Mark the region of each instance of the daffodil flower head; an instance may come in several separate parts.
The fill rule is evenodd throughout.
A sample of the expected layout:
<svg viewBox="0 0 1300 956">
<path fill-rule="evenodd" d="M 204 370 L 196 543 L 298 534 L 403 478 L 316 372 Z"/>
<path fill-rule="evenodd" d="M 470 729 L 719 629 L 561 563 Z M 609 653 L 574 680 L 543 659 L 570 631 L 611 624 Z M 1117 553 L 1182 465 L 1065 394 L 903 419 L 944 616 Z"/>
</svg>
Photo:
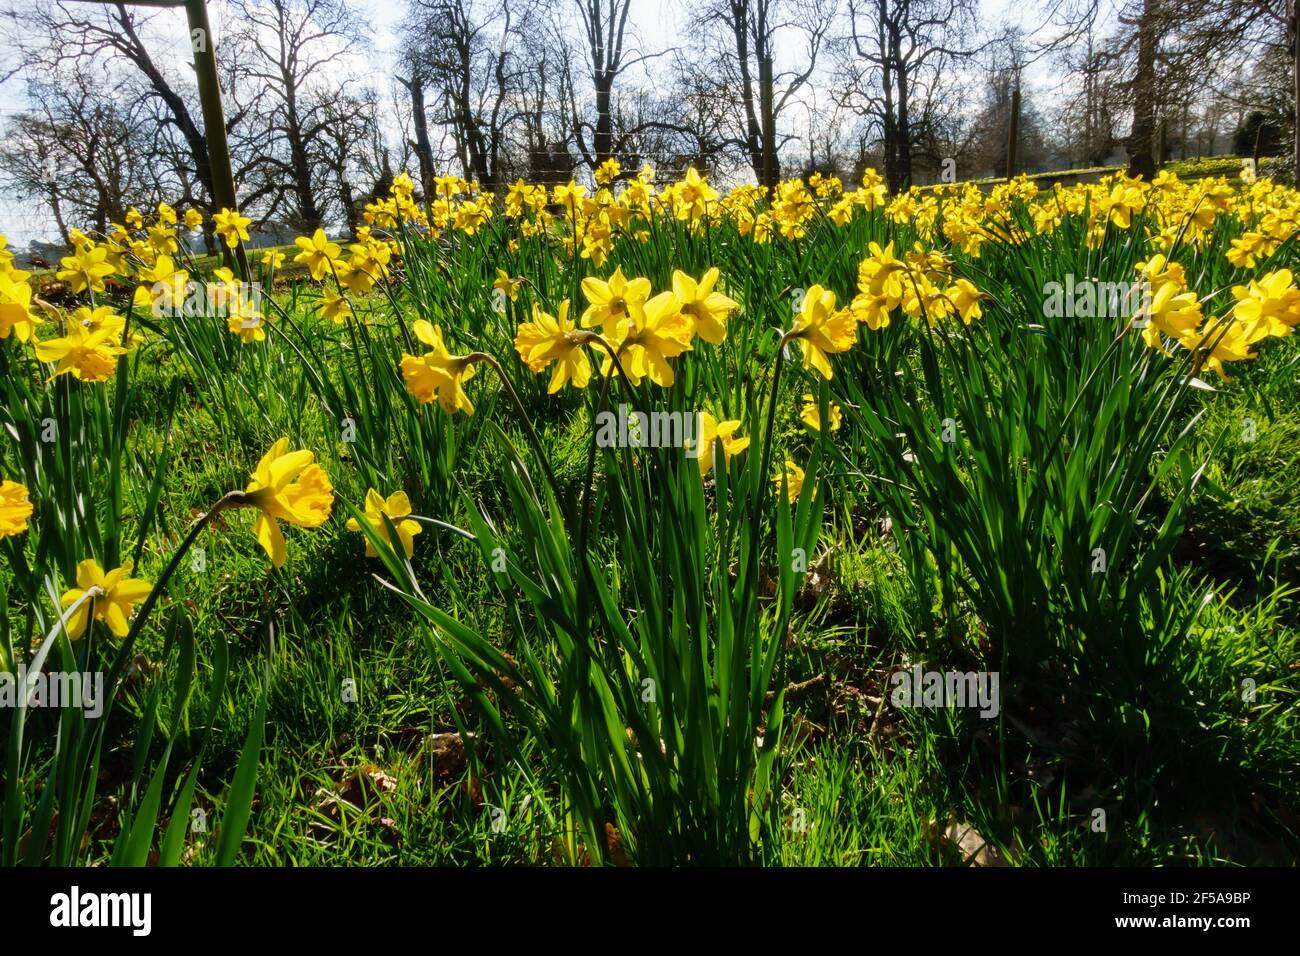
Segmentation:
<svg viewBox="0 0 1300 956">
<path fill-rule="evenodd" d="M 398 490 L 386 498 L 374 488 L 367 490 L 365 502 L 365 521 L 384 540 L 392 545 L 387 526 L 382 518 L 386 515 L 396 531 L 404 553 L 408 560 L 413 556 L 413 537 L 423 531 L 419 523 L 409 519 L 411 508 L 409 499 L 404 491 Z M 361 533 L 362 527 L 356 518 L 349 518 L 345 526 L 348 531 Z M 370 540 L 365 538 L 365 552 L 367 557 L 377 557 L 378 553 Z"/>
<path fill-rule="evenodd" d="M 313 452 L 306 450 L 289 451 L 289 437 L 283 437 L 274 443 L 258 464 L 244 492 L 244 501 L 260 510 L 253 527 L 256 538 L 277 568 L 282 566 L 287 555 L 286 543 L 277 522 L 284 521 L 297 526 L 309 528 L 318 527 L 328 519 L 333 505 L 333 487 L 328 477 L 315 461 Z"/>
<path fill-rule="evenodd" d="M 821 425 L 819 404 L 817 398 L 811 393 L 804 393 L 802 397 L 804 403 L 801 409 L 800 416 L 801 420 L 814 430 L 821 431 Z M 836 432 L 840 430 L 842 423 L 842 413 L 840 407 L 833 402 L 828 402 L 828 415 L 830 432 Z"/>
<path fill-rule="evenodd" d="M 560 303 L 555 317 L 533 304 L 533 321 L 519 325 L 514 343 L 521 360 L 535 373 L 541 373 L 554 362 L 555 368 L 548 386 L 548 393 L 553 394 L 558 391 L 567 383 L 580 390 L 589 383 L 592 371 L 590 360 L 583 345 L 584 340 L 568 317 L 569 303 L 567 299 Z"/>
<path fill-rule="evenodd" d="M 617 334 L 617 326 L 628 320 L 640 317 L 643 308 L 650 296 L 652 286 L 648 278 L 640 277 L 629 280 L 624 276 L 620 266 L 607 281 L 592 277 L 583 278 L 582 289 L 589 305 L 581 317 L 581 324 L 584 329 L 600 325 L 607 336 Z"/>
<path fill-rule="evenodd" d="M 728 469 L 732 458 L 750 446 L 750 437 L 736 435 L 743 423 L 739 420 L 729 420 L 719 421 L 707 410 L 700 413 L 700 433 L 698 439 L 700 447 L 697 459 L 702 476 L 713 470 L 715 442 L 722 445 L 724 456 L 724 467 Z"/>
<path fill-rule="evenodd" d="M 797 501 L 801 492 L 805 477 L 803 469 L 790 459 L 786 459 L 783 470 L 773 477 L 773 481 L 776 491 L 780 493 L 784 484 L 788 495 L 788 501 L 792 504 Z"/>
<path fill-rule="evenodd" d="M 836 310 L 836 293 L 815 284 L 805 291 L 800 311 L 788 336 L 801 347 L 804 368 L 814 367 L 825 379 L 830 380 L 834 374 L 827 355 L 847 351 L 857 340 L 857 321 L 851 309 Z"/>
<path fill-rule="evenodd" d="M 28 526 L 28 520 L 35 509 L 29 498 L 28 489 L 21 484 L 8 480 L 0 481 L 0 539 L 22 533 Z"/>
<path fill-rule="evenodd" d="M 740 304 L 722 293 L 714 291 L 720 275 L 719 270 L 715 267 L 709 269 L 699 281 L 679 270 L 675 270 L 672 277 L 673 292 L 679 300 L 681 313 L 691 319 L 696 333 L 705 341 L 719 346 L 726 337 L 726 322 L 731 313 L 740 310 Z"/>
<path fill-rule="evenodd" d="M 624 373 L 634 386 L 647 377 L 654 383 L 666 388 L 675 382 L 675 373 L 667 360 L 691 349 L 694 330 L 692 321 L 681 313 L 679 300 L 674 292 L 666 291 L 649 300 L 640 311 L 640 315 L 619 323 L 613 334 L 605 337 L 616 352 Z M 601 373 L 608 375 L 612 366 L 612 360 L 607 354 Z"/>
<path fill-rule="evenodd" d="M 474 407 L 463 386 L 474 375 L 474 363 L 468 356 L 453 356 L 445 346 L 441 330 L 422 318 L 413 323 L 412 329 L 418 339 L 430 349 L 421 356 L 402 355 L 401 368 L 408 392 L 423 403 L 430 403 L 436 399 L 449 415 L 462 410 L 468 415 L 473 415 Z"/>
<path fill-rule="evenodd" d="M 77 587 L 66 591 L 61 598 L 61 606 L 66 609 L 74 605 L 93 587 L 101 591 L 80 605 L 67 624 L 68 636 L 75 641 L 86 632 L 93 610 L 93 617 L 107 625 L 114 636 L 122 638 L 129 634 L 129 621 L 135 605 L 146 599 L 153 589 L 148 581 L 129 577 L 134 565 L 129 560 L 117 568 L 107 572 L 93 558 L 79 562 L 76 575 Z"/>
</svg>

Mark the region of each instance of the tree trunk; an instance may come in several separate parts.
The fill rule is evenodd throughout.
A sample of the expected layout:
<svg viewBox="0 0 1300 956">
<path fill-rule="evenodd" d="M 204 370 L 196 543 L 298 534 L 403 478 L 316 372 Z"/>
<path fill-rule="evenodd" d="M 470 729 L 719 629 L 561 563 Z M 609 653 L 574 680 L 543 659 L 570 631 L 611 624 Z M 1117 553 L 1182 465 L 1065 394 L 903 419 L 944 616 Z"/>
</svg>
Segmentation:
<svg viewBox="0 0 1300 956">
<path fill-rule="evenodd" d="M 753 81 L 749 63 L 749 22 L 746 15 L 747 7 L 742 4 L 732 3 L 732 26 L 736 44 L 737 61 L 741 77 L 740 91 L 745 115 L 745 145 L 756 180 L 761 184 L 764 179 L 764 171 L 761 128 L 754 100 Z"/>
<path fill-rule="evenodd" d="M 311 169 L 301 128 L 301 122 L 296 107 L 296 78 L 287 70 L 281 69 L 285 92 L 285 117 L 291 167 L 301 227 L 308 235 L 324 225 L 317 205 L 311 179 Z"/>
<path fill-rule="evenodd" d="M 351 185 L 346 178 L 340 177 L 339 185 L 340 191 L 340 198 L 343 204 L 345 217 L 349 232 L 354 238 L 360 223 L 356 203 Z"/>
<path fill-rule="evenodd" d="M 433 192 L 434 166 L 431 145 L 428 133 L 427 111 L 424 96 L 423 77 L 417 72 L 413 71 L 410 83 L 403 81 L 410 94 L 412 106 L 412 119 L 415 137 L 415 150 L 419 165 L 422 195 L 427 203 L 432 197 Z"/>
<path fill-rule="evenodd" d="M 1156 86 L 1155 65 L 1158 42 L 1157 11 L 1158 0 L 1144 0 L 1141 15 L 1138 22 L 1138 63 L 1133 85 L 1134 119 L 1127 146 L 1129 157 L 1128 175 L 1152 179 L 1155 174 L 1154 146 L 1155 132 L 1155 100 Z"/>
<path fill-rule="evenodd" d="M 886 185 L 891 194 L 899 192 L 901 183 L 898 161 L 897 135 L 895 117 L 892 59 L 894 46 L 886 40 L 886 0 L 878 0 L 879 20 L 879 38 L 881 61 L 883 147 Z"/>
<path fill-rule="evenodd" d="M 900 188 L 906 190 L 912 185 L 912 166 L 909 105 L 910 89 L 907 69 L 899 62 L 896 67 L 898 87 L 898 122 L 896 131 L 898 171 Z"/>
</svg>

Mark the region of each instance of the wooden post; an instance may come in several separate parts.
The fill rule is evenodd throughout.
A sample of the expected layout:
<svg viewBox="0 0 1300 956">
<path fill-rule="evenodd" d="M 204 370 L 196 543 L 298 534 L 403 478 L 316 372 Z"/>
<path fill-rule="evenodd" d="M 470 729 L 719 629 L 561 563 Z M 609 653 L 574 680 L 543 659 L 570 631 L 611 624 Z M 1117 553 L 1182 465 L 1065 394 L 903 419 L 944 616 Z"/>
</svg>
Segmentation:
<svg viewBox="0 0 1300 956">
<path fill-rule="evenodd" d="M 1017 161 L 1017 152 L 1021 98 L 1018 82 L 1012 93 L 1008 134 L 1006 164 L 1006 180 L 1010 180 L 1016 175 Z"/>
</svg>

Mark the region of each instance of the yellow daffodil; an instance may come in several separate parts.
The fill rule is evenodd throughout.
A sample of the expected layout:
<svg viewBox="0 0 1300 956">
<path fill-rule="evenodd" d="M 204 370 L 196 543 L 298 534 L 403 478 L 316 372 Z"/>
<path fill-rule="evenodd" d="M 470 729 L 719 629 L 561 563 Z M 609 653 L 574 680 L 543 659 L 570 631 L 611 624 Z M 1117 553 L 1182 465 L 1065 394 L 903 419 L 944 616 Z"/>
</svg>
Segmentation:
<svg viewBox="0 0 1300 956">
<path fill-rule="evenodd" d="M 243 344 L 265 341 L 266 337 L 266 319 L 255 301 L 249 296 L 236 294 L 226 302 L 227 327 L 231 333 L 239 336 Z"/>
<path fill-rule="evenodd" d="M 327 238 L 323 229 L 318 228 L 311 237 L 296 237 L 294 243 L 301 251 L 294 256 L 294 261 L 306 265 L 314 281 L 322 281 L 331 271 L 331 262 L 339 258 L 341 251 L 341 247 Z"/>
<path fill-rule="evenodd" d="M 86 559 L 78 563 L 76 577 L 77 587 L 66 591 L 61 598 L 61 606 L 66 609 L 72 606 L 93 586 L 103 591 L 81 605 L 68 622 L 67 627 L 69 637 L 74 640 L 79 639 L 86 631 L 93 611 L 94 619 L 105 623 L 113 635 L 122 639 L 129 634 L 129 621 L 135 606 L 146 599 L 153 589 L 149 581 L 129 577 L 134 565 L 129 561 L 107 573 L 94 559 Z"/>
<path fill-rule="evenodd" d="M 605 186 L 615 181 L 621 173 L 621 167 L 617 160 L 612 157 L 607 159 L 597 167 L 594 173 L 594 178 L 599 185 Z"/>
<path fill-rule="evenodd" d="M 714 452 L 715 442 L 721 442 L 724 454 L 724 467 L 729 470 L 730 463 L 733 457 L 746 449 L 750 444 L 750 437 L 738 436 L 735 432 L 743 425 L 740 420 L 717 421 L 712 414 L 703 410 L 700 414 L 700 446 L 698 462 L 701 473 L 706 474 L 714 468 Z"/>
<path fill-rule="evenodd" d="M 786 459 L 783 471 L 777 474 L 773 480 L 777 493 L 781 492 L 783 483 L 786 487 L 788 492 L 788 499 L 791 504 L 796 502 L 801 492 L 805 477 L 803 469 L 790 459 Z"/>
<path fill-rule="evenodd" d="M 821 431 L 819 403 L 812 393 L 804 393 L 802 397 L 804 402 L 800 415 L 801 420 L 815 430 Z M 836 432 L 840 430 L 842 423 L 842 413 L 840 407 L 831 401 L 828 405 L 828 415 L 830 432 Z"/>
<path fill-rule="evenodd" d="M 0 481 L 0 538 L 16 535 L 26 530 L 28 526 L 28 521 L 34 509 L 29 499 L 28 489 L 21 484 L 8 480 Z"/>
<path fill-rule="evenodd" d="M 120 344 L 121 326 L 102 326 L 93 330 L 73 320 L 68 325 L 64 337 L 37 342 L 35 346 L 36 355 L 43 362 L 58 363 L 50 379 L 69 372 L 77 379 L 84 382 L 99 382 L 109 379 L 116 369 L 116 357 L 127 351 Z"/>
<path fill-rule="evenodd" d="M 1245 324 L 1228 318 L 1225 322 L 1211 322 L 1205 330 L 1195 330 L 1188 333 L 1179 340 L 1180 344 L 1194 353 L 1197 363 L 1211 368 L 1224 381 L 1230 380 L 1223 367 L 1226 362 L 1251 360 L 1256 357 L 1250 350 L 1250 343 Z"/>
<path fill-rule="evenodd" d="M 441 330 L 425 320 L 417 320 L 412 327 L 417 338 L 430 348 L 420 357 L 402 354 L 401 367 L 407 390 L 422 403 L 430 403 L 436 398 L 447 413 L 462 411 L 471 416 L 475 408 L 464 389 L 464 383 L 474 375 L 474 363 L 467 357 L 452 355 L 445 346 Z"/>
<path fill-rule="evenodd" d="M 328 477 L 314 459 L 314 453 L 309 450 L 289 451 L 289 438 L 285 437 L 275 442 L 256 467 L 244 492 L 246 502 L 260 510 L 253 526 L 253 533 L 277 569 L 283 565 L 287 555 L 287 548 L 278 521 L 284 521 L 299 527 L 312 528 L 320 526 L 330 517 L 333 501 L 333 487 Z"/>
<path fill-rule="evenodd" d="M 1142 336 L 1145 343 L 1152 348 L 1162 348 L 1162 336 L 1180 340 L 1194 333 L 1202 321 L 1201 307 L 1195 293 L 1182 290 L 1175 282 L 1165 282 L 1155 292 L 1148 307 L 1139 315 L 1139 319 L 1146 319 L 1147 323 L 1142 330 Z"/>
<path fill-rule="evenodd" d="M 694 278 L 679 270 L 675 270 L 672 277 L 673 292 L 678 298 L 680 311 L 693 321 L 695 332 L 705 341 L 719 346 L 726 337 L 726 322 L 730 314 L 740 309 L 740 304 L 714 289 L 720 274 L 718 268 L 710 268 L 698 282 Z"/>
<path fill-rule="evenodd" d="M 692 322 L 681 313 L 679 300 L 673 292 L 664 292 L 651 299 L 628 319 L 618 322 L 613 334 L 607 332 L 605 337 L 616 351 L 620 363 L 629 381 L 636 386 L 645 376 L 662 387 L 671 387 L 676 377 L 667 360 L 690 350 L 693 331 Z M 608 374 L 613 364 L 607 355 L 602 372 Z"/>
<path fill-rule="evenodd" d="M 413 537 L 423 530 L 418 522 L 409 519 L 411 508 L 409 498 L 403 490 L 396 491 L 386 499 L 376 489 L 368 489 L 365 501 L 365 515 L 367 523 L 377 534 L 391 545 L 388 529 L 383 519 L 385 514 L 394 526 L 406 557 L 409 561 L 413 554 Z M 354 517 L 346 521 L 346 530 L 354 532 L 362 532 L 361 524 Z M 365 538 L 365 552 L 367 557 L 376 557 L 378 553 L 368 538 Z"/>
<path fill-rule="evenodd" d="M 248 227 L 252 222 L 251 218 L 241 215 L 238 210 L 222 209 L 213 216 L 214 232 L 224 240 L 229 248 L 233 249 L 242 241 L 248 241 L 250 237 Z"/>
<path fill-rule="evenodd" d="M 105 278 L 114 273 L 114 266 L 107 261 L 108 249 L 102 246 L 79 246 L 71 256 L 63 257 L 60 261 L 61 269 L 56 272 L 56 279 L 67 284 L 70 292 L 77 293 L 85 291 L 102 292 L 105 288 Z"/>
<path fill-rule="evenodd" d="M 339 294 L 332 288 L 326 287 L 323 292 L 321 299 L 321 313 L 323 317 L 339 324 L 343 324 L 347 318 L 353 314 L 351 306 L 347 299 Z"/>
<path fill-rule="evenodd" d="M 589 357 L 575 333 L 577 327 L 568 319 L 569 301 L 565 299 L 560 305 L 556 316 L 552 316 L 533 304 L 533 321 L 519 325 L 514 343 L 516 351 L 531 371 L 538 374 L 555 362 L 555 368 L 548 386 L 548 393 L 554 394 L 568 382 L 575 388 L 584 388 L 589 382 L 592 370 Z"/>
<path fill-rule="evenodd" d="M 1251 280 L 1247 286 L 1234 286 L 1232 290 L 1236 303 L 1233 308 L 1233 315 L 1248 325 L 1249 332 L 1258 339 L 1267 336 L 1287 336 L 1300 321 L 1300 289 L 1295 288 L 1292 271 L 1284 269 L 1270 273 L 1258 279 Z"/>
<path fill-rule="evenodd" d="M 607 281 L 592 277 L 583 278 L 582 289 L 589 305 L 581 317 L 582 328 L 589 328 L 600 325 L 607 337 L 619 334 L 618 326 L 635 315 L 639 315 L 651 292 L 651 285 L 649 279 L 642 277 L 627 280 L 619 267 Z"/>
<path fill-rule="evenodd" d="M 0 272 L 0 339 L 8 338 L 11 333 L 21 342 L 29 342 L 35 331 L 35 322 L 30 309 L 32 294 L 32 289 L 25 278 L 15 279 L 8 273 Z"/>
<path fill-rule="evenodd" d="M 501 269 L 496 269 L 497 275 L 492 287 L 511 301 L 517 301 L 519 288 L 523 282 L 523 278 L 513 278 L 505 271 Z"/>
<path fill-rule="evenodd" d="M 944 293 L 955 309 L 964 324 L 970 325 L 973 320 L 982 317 L 983 313 L 980 303 L 984 296 L 973 283 L 963 278 L 958 278 Z"/>
<path fill-rule="evenodd" d="M 716 202 L 719 198 L 719 193 L 691 165 L 686 175 L 677 185 L 674 195 L 674 211 L 677 219 L 699 219 L 706 214 L 709 204 Z"/>
<path fill-rule="evenodd" d="M 857 323 L 850 309 L 836 310 L 836 298 L 833 291 L 814 285 L 806 290 L 801 307 L 790 336 L 801 348 L 804 368 L 814 367 L 827 381 L 834 375 L 827 355 L 847 351 L 857 340 Z"/>
</svg>

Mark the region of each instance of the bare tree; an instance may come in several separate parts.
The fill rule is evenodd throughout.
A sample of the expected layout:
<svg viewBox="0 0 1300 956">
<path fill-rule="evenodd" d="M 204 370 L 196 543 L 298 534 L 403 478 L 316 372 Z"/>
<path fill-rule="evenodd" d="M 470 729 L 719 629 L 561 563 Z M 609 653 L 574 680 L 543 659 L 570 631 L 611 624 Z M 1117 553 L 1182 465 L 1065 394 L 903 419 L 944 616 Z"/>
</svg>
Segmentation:
<svg viewBox="0 0 1300 956">
<path fill-rule="evenodd" d="M 265 122 L 273 144 L 282 147 L 282 155 L 271 154 L 266 158 L 291 183 L 294 208 L 293 225 L 309 232 L 321 227 L 329 210 L 321 181 L 327 170 L 318 168 L 322 154 L 328 152 L 327 139 L 331 108 L 338 104 L 352 81 L 343 73 L 350 58 L 361 49 L 365 41 L 361 22 L 344 0 L 231 0 L 237 25 L 232 39 L 252 52 L 245 65 L 247 79 L 261 83 L 267 92 Z"/>
<path fill-rule="evenodd" d="M 150 177 L 148 119 L 136 98 L 118 95 L 119 91 L 82 72 L 66 72 L 28 84 L 28 98 L 33 108 L 13 119 L 0 149 L 0 165 L 20 196 L 45 201 L 66 239 L 69 219 L 105 235 L 112 223 L 121 223 L 129 206 L 156 203 L 165 189 Z"/>
<path fill-rule="evenodd" d="M 463 174 L 490 190 L 499 186 L 526 121 L 525 95 L 530 68 L 522 50 L 526 33 L 536 27 L 534 8 L 525 0 L 414 0 L 409 10 L 410 38 L 402 51 L 402 83 L 410 95 L 417 155 L 420 159 L 422 177 L 432 179 L 433 151 L 428 135 L 429 124 L 441 126 L 451 133 Z"/>
<path fill-rule="evenodd" d="M 976 9 L 973 0 L 848 0 L 849 30 L 843 47 L 848 51 L 841 68 L 842 100 L 868 119 L 876 127 L 882 146 L 886 180 L 890 190 L 904 189 L 913 181 L 913 160 L 918 138 L 917 131 L 934 125 L 926 110 L 916 111 L 916 103 L 934 105 L 939 99 L 931 95 L 957 61 L 974 56 L 983 46 L 963 47 L 963 42 L 976 26 Z"/>
<path fill-rule="evenodd" d="M 5 12 L 5 38 L 18 50 L 23 72 L 31 76 L 56 74 L 89 62 L 113 61 L 128 64 L 143 81 L 143 96 L 159 101 L 165 122 L 178 131 L 188 150 L 194 176 L 201 187 L 201 195 L 194 195 L 195 204 L 211 208 L 213 189 L 207 141 L 195 117 L 193 91 L 181 83 L 156 61 L 148 28 L 153 18 L 126 4 L 92 4 L 62 1 L 19 6 Z"/>
</svg>

